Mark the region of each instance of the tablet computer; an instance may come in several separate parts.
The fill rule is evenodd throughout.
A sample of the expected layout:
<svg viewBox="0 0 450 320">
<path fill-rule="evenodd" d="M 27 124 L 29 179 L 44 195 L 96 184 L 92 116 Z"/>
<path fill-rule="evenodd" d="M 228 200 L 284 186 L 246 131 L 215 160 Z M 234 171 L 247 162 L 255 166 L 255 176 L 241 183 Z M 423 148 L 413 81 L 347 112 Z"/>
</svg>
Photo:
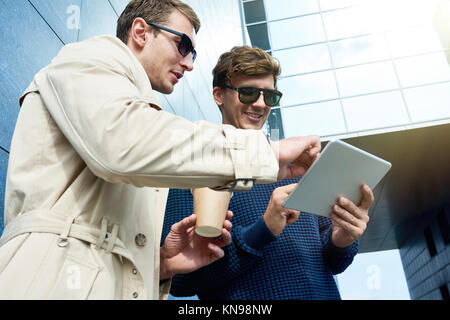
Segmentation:
<svg viewBox="0 0 450 320">
<path fill-rule="evenodd" d="M 339 196 L 343 196 L 349 199 L 358 206 L 362 196 L 360 187 L 364 182 L 373 190 L 379 182 L 391 168 L 391 163 L 342 141 L 338 140 L 331 140 L 322 151 L 320 155 L 303 176 L 295 188 L 284 202 L 283 207 L 287 208 L 329 217 L 332 211 L 332 207 L 336 202 Z"/>
</svg>

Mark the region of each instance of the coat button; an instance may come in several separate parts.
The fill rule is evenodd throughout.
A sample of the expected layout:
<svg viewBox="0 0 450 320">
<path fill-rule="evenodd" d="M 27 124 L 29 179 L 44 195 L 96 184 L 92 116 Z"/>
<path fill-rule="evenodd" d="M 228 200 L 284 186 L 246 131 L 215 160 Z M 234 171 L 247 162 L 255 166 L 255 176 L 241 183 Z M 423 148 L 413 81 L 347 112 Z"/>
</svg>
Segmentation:
<svg viewBox="0 0 450 320">
<path fill-rule="evenodd" d="M 146 245 L 147 239 L 145 235 L 141 233 L 140 233 L 136 235 L 135 240 L 136 245 L 142 247 Z"/>
<path fill-rule="evenodd" d="M 135 276 L 137 273 L 137 269 L 133 268 L 135 269 L 132 269 L 132 272 Z"/>
<path fill-rule="evenodd" d="M 138 293 L 137 292 L 133 292 L 132 296 L 133 296 L 134 299 L 137 299 L 138 297 Z"/>
</svg>

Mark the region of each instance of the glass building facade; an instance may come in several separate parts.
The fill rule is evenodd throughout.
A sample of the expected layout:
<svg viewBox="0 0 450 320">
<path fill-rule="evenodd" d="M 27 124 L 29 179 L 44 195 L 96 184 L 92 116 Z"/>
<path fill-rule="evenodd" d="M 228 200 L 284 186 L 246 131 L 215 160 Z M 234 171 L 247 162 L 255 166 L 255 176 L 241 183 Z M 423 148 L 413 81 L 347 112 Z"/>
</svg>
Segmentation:
<svg viewBox="0 0 450 320">
<path fill-rule="evenodd" d="M 282 130 L 286 137 L 299 135 L 318 134 L 325 140 L 335 137 L 346 137 L 369 133 L 374 130 L 396 130 L 413 125 L 450 122 L 450 70 L 448 58 L 450 50 L 448 26 L 450 17 L 447 0 L 306 0 L 299 1 L 285 0 L 243 0 L 246 22 L 252 44 L 265 49 L 280 61 L 283 70 L 277 88 L 284 93 L 278 112 L 273 110 L 268 126 Z"/>
</svg>

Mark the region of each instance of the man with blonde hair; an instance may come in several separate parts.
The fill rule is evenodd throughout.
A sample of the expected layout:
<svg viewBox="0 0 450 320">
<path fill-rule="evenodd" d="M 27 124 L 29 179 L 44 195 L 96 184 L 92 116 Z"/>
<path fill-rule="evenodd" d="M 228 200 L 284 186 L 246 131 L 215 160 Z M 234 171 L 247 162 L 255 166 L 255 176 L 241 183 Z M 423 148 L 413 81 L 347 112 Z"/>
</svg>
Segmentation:
<svg viewBox="0 0 450 320">
<path fill-rule="evenodd" d="M 229 208 L 234 214 L 233 220 L 232 243 L 224 248 L 225 254 L 224 258 L 189 274 L 177 275 L 173 278 L 171 293 L 176 296 L 190 296 L 197 295 L 201 299 L 237 299 L 241 300 L 280 299 L 340 299 L 340 295 L 332 275 L 344 271 L 351 262 L 358 249 L 357 239 L 364 233 L 368 220 L 368 210 L 373 201 L 373 192 L 366 186 L 362 186 L 362 199 L 360 204 L 356 205 L 344 198 L 337 199 L 331 218 L 320 217 L 307 213 L 283 208 L 282 204 L 294 188 L 299 179 L 286 179 L 280 182 L 255 186 L 249 193 L 235 193 L 231 199 Z M 223 54 L 214 69 L 213 96 L 221 111 L 224 124 L 228 124 L 240 129 L 257 130 L 261 129 L 266 121 L 272 107 L 278 104 L 282 96 L 281 92 L 275 89 L 280 70 L 278 62 L 261 49 L 244 46 L 238 46 Z M 192 213 L 192 197 L 189 191 L 171 189 L 169 193 L 162 238 L 169 232 L 170 225 Z"/>
<path fill-rule="evenodd" d="M 222 240 L 217 241 L 201 239 L 192 234 L 196 216 L 190 216 L 175 224 L 166 242 L 160 247 L 160 240 L 168 187 L 184 188 L 205 187 L 220 189 L 248 190 L 256 183 L 268 183 L 287 176 L 301 175 L 312 162 L 321 148 L 317 137 L 292 139 L 270 144 L 262 134 L 204 122 L 192 123 L 163 110 L 156 99 L 153 90 L 169 94 L 187 71 L 193 70 L 196 54 L 193 34 L 200 28 L 199 19 L 190 7 L 178 0 L 131 0 L 119 18 L 117 36 L 100 36 L 65 46 L 49 65 L 37 74 L 20 99 L 21 108 L 11 145 L 5 193 L 5 229 L 0 241 L 0 299 L 157 299 L 167 297 L 171 278 L 174 274 L 192 271 L 222 257 L 222 247 L 230 242 L 230 222 L 225 221 Z M 224 155 L 222 164 L 194 159 L 193 154 L 208 154 L 212 150 L 220 150 Z M 173 153 L 195 140 L 195 148 L 174 158 Z M 249 163 L 241 159 L 253 159 Z"/>
</svg>

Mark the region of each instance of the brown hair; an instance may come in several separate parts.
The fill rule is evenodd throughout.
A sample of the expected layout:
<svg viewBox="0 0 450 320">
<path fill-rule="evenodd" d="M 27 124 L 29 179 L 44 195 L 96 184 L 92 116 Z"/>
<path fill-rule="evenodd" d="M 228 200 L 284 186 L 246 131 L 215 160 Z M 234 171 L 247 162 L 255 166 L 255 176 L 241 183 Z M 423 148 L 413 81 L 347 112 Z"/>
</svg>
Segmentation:
<svg viewBox="0 0 450 320">
<path fill-rule="evenodd" d="M 129 32 L 135 19 L 139 17 L 144 19 L 145 21 L 160 24 L 164 24 L 173 10 L 177 10 L 188 18 L 197 33 L 200 27 L 200 21 L 198 17 L 191 7 L 184 3 L 178 0 L 131 0 L 126 7 L 118 19 L 117 26 L 116 36 L 126 44 L 128 40 Z"/>
<path fill-rule="evenodd" d="M 234 74 L 242 74 L 248 76 L 257 76 L 272 75 L 274 79 L 274 84 L 275 86 L 281 71 L 280 63 L 269 54 L 259 48 L 254 48 L 247 46 L 235 46 L 229 51 L 221 55 L 213 71 L 213 87 L 221 87 L 231 84 L 231 80 Z"/>
</svg>

